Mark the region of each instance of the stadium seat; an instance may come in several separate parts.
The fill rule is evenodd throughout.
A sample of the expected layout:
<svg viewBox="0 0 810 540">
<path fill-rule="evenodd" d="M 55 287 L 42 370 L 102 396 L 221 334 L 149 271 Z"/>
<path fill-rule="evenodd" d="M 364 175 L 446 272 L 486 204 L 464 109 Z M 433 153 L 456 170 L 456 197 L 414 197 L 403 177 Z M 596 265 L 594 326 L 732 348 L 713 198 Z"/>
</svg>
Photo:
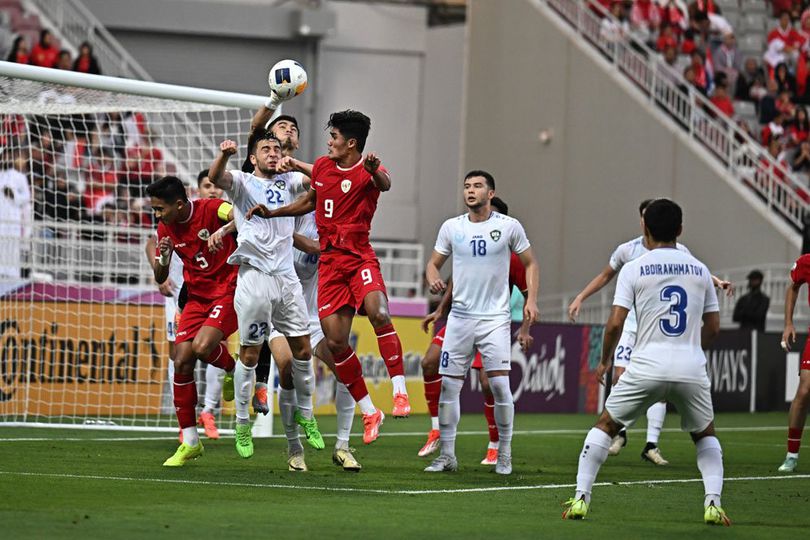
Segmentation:
<svg viewBox="0 0 810 540">
<path fill-rule="evenodd" d="M 766 6 L 766 3 L 762 0 L 740 0 L 740 9 L 743 13 L 750 14 L 760 14 L 764 17 L 765 13 L 766 13 L 769 6 Z"/>
<path fill-rule="evenodd" d="M 766 30 L 766 23 L 767 19 L 763 13 L 752 13 L 744 11 L 739 23 L 739 31 L 742 33 L 748 33 L 749 31 L 762 32 Z"/>
<path fill-rule="evenodd" d="M 753 33 L 748 33 L 740 36 L 738 39 L 738 48 L 744 52 L 744 56 L 755 56 L 760 61 L 764 50 L 764 46 L 765 40 L 763 34 Z"/>
</svg>

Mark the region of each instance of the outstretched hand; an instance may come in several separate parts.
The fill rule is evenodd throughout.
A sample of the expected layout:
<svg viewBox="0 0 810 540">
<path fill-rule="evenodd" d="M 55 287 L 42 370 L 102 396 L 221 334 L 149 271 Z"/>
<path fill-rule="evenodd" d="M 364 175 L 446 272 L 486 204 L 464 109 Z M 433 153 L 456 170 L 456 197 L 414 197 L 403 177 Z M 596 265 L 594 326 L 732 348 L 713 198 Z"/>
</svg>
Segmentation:
<svg viewBox="0 0 810 540">
<path fill-rule="evenodd" d="M 237 152 L 237 146 L 236 142 L 232 140 L 226 139 L 220 145 L 220 150 L 224 155 L 229 156 L 235 155 Z"/>
</svg>

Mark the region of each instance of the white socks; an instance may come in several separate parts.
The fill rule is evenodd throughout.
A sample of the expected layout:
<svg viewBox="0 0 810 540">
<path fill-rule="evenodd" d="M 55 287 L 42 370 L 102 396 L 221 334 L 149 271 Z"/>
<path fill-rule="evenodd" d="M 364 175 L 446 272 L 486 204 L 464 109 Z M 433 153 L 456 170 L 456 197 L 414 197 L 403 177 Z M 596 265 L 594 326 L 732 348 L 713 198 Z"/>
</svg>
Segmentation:
<svg viewBox="0 0 810 540">
<path fill-rule="evenodd" d="M 724 471 L 722 457 L 722 450 L 718 439 L 714 436 L 707 436 L 697 441 L 696 445 L 697 457 L 697 466 L 701 473 L 703 479 L 705 495 L 704 506 L 707 506 L 714 501 L 715 506 L 720 507 L 720 497 L 722 492 Z"/>
<path fill-rule="evenodd" d="M 337 439 L 335 447 L 340 448 L 347 449 L 355 410 L 355 402 L 348 389 L 344 384 L 337 382 L 335 402 L 337 417 Z"/>
<path fill-rule="evenodd" d="M 237 361 L 234 373 L 235 405 L 237 422 L 242 423 L 249 422 L 249 407 L 251 395 L 254 386 L 255 370 L 255 366 L 251 367 L 247 367 L 241 361 Z"/>
<path fill-rule="evenodd" d="M 646 413 L 647 419 L 647 435 L 646 442 L 652 443 L 657 445 L 666 415 L 666 403 L 662 402 L 657 402 L 648 408 Z"/>
<path fill-rule="evenodd" d="M 173 385 L 175 371 L 174 360 L 170 357 L 167 369 L 170 393 L 171 398 L 173 404 L 174 394 L 174 383 Z"/>
<path fill-rule="evenodd" d="M 203 412 L 214 413 L 219 403 L 220 397 L 222 393 L 222 383 L 225 372 L 224 370 L 215 366 L 208 364 L 206 367 L 206 386 L 204 400 L 204 407 Z"/>
<path fill-rule="evenodd" d="M 292 363 L 292 372 L 293 382 L 297 399 L 297 407 L 302 416 L 307 419 L 313 419 L 313 396 L 315 389 L 315 377 L 313 363 L 311 360 L 302 360 L 293 358 Z"/>
<path fill-rule="evenodd" d="M 279 412 L 288 442 L 288 451 L 290 455 L 304 450 L 299 439 L 298 425 L 294 418 L 296 407 L 296 393 L 295 389 L 289 389 L 279 388 Z"/>
<path fill-rule="evenodd" d="M 431 430 L 439 430 L 439 420 L 438 416 L 436 417 L 431 417 Z"/>
<path fill-rule="evenodd" d="M 396 375 L 391 377 L 392 384 L 393 388 L 393 394 L 395 395 L 399 393 L 405 394 L 409 393 L 407 391 L 404 375 Z"/>
<path fill-rule="evenodd" d="M 196 425 L 182 429 L 183 437 L 183 442 L 189 446 L 196 446 L 199 442 L 199 436 Z"/>
<path fill-rule="evenodd" d="M 575 500 L 584 496 L 586 503 L 590 503 L 591 493 L 594 482 L 601 466 L 606 460 L 608 453 L 608 449 L 611 443 L 611 437 L 603 431 L 593 426 L 587 435 L 579 459 Z"/>
<path fill-rule="evenodd" d="M 439 418 L 441 449 L 441 454 L 451 456 L 455 456 L 455 442 L 457 427 L 460 417 L 460 394 L 463 384 L 463 380 L 445 376 L 442 380 L 441 392 L 439 400 Z"/>
<path fill-rule="evenodd" d="M 510 389 L 508 376 L 498 376 L 489 378 L 491 390 L 495 400 L 494 409 L 494 416 L 498 431 L 499 442 L 498 446 L 499 454 L 511 455 L 511 445 L 514 417 L 514 405 L 513 396 Z"/>
</svg>

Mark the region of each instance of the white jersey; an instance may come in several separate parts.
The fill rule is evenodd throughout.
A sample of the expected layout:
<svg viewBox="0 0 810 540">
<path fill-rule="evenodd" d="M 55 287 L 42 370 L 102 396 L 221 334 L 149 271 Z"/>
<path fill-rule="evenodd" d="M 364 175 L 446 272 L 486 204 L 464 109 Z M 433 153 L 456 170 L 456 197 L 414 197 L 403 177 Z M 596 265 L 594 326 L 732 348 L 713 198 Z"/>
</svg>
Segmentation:
<svg viewBox="0 0 810 540">
<path fill-rule="evenodd" d="M 619 275 L 613 304 L 631 310 L 635 308 L 638 319 L 638 329 L 627 372 L 644 379 L 675 382 L 703 382 L 707 377 L 705 356 L 701 346 L 701 330 L 703 313 L 719 312 L 719 305 L 709 270 L 703 263 L 687 253 L 677 249 L 660 248 L 653 250 L 624 266 Z"/>
<path fill-rule="evenodd" d="M 614 271 L 619 272 L 624 265 L 636 259 L 649 252 L 643 241 L 643 235 L 620 245 L 615 249 L 610 258 L 609 265 Z M 635 311 L 631 309 L 625 322 L 624 328 L 624 332 L 635 333 L 637 328 L 637 320 Z M 692 253 L 682 244 L 676 242 L 676 248 L 688 254 Z"/>
<path fill-rule="evenodd" d="M 308 308 L 308 312 L 311 320 L 319 321 L 317 302 L 317 288 L 319 255 L 315 254 L 310 254 L 294 248 L 294 265 L 295 271 L 298 276 L 303 288 L 304 298 Z M 314 213 L 310 213 L 305 215 L 296 217 L 295 222 L 295 232 L 312 240 L 318 240 L 318 236 Z"/>
<path fill-rule="evenodd" d="M 474 223 L 470 221 L 468 213 L 445 221 L 440 229 L 434 249 L 438 253 L 448 256 L 452 253 L 453 290 L 452 312 L 456 317 L 484 320 L 511 319 L 510 307 L 509 266 L 512 252 L 521 253 L 529 249 L 530 245 L 522 225 L 515 219 L 493 211 L 487 221 Z"/>
<path fill-rule="evenodd" d="M 172 289 L 172 295 L 176 306 L 178 300 L 178 296 L 184 283 L 183 268 L 183 263 L 176 251 L 173 251 L 170 261 L 169 272 L 168 278 L 171 280 L 174 285 Z M 158 241 L 157 231 L 154 232 L 155 240 Z"/>
<path fill-rule="evenodd" d="M 287 217 L 267 219 L 256 218 L 246 221 L 245 216 L 249 210 L 258 204 L 263 204 L 272 210 L 289 204 L 294 200 L 294 193 L 299 190 L 303 175 L 297 172 L 278 174 L 269 179 L 258 178 L 252 174 L 232 169 L 233 184 L 226 192 L 233 202 L 235 219 L 238 232 L 237 242 L 238 246 L 228 259 L 228 263 L 235 265 L 247 264 L 269 275 L 293 273 L 292 252 L 292 236 L 294 225 L 294 217 Z"/>
</svg>

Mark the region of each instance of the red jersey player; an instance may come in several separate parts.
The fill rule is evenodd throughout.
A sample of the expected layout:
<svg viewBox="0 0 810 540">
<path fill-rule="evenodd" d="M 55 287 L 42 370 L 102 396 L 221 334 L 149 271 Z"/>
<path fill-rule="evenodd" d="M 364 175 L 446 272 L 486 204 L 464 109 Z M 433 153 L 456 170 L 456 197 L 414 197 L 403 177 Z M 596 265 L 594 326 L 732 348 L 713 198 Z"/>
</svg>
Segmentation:
<svg viewBox="0 0 810 540">
<path fill-rule="evenodd" d="M 157 263 L 154 267 L 154 278 L 160 284 L 167 280 L 172 252 L 176 252 L 183 263 L 184 281 L 188 285 L 189 295 L 177 328 L 174 384 L 174 403 L 179 424 L 183 434 L 183 441 L 174 455 L 164 461 L 164 466 L 181 466 L 187 461 L 202 456 L 203 448 L 196 430 L 195 416 L 197 393 L 194 378 L 194 368 L 197 358 L 232 373 L 235 363 L 222 340 L 237 330 L 237 323 L 233 302 L 238 267 L 227 264 L 227 259 L 236 246 L 232 235 L 223 239 L 224 248 L 214 253 L 208 249 L 208 237 L 226 221 L 232 205 L 220 199 L 200 199 L 189 202 L 182 180 L 172 176 L 166 176 L 148 186 L 147 190 L 155 216 L 160 222 L 158 226 Z M 233 400 L 232 377 L 226 377 L 225 400 Z"/>
<path fill-rule="evenodd" d="M 794 472 L 797 467 L 802 434 L 810 401 L 810 340 L 808 338 L 801 359 L 799 377 L 799 384 L 789 412 L 789 426 L 787 444 L 787 453 L 784 463 L 778 468 L 778 472 Z M 789 351 L 796 340 L 796 334 L 793 322 L 793 317 L 795 306 L 801 286 L 806 283 L 810 283 L 810 254 L 805 254 L 798 258 L 790 272 L 791 286 L 787 287 L 785 303 L 785 325 L 781 345 L 785 351 Z"/>
<path fill-rule="evenodd" d="M 435 336 L 421 361 L 426 400 L 432 424 L 427 441 L 417 454 L 422 457 L 432 454 L 439 448 L 439 423 L 438 412 L 442 378 L 439 372 L 439 361 L 446 328 L 444 326 Z M 490 441 L 482 465 L 493 465 L 497 463 L 499 437 L 494 415 L 494 397 L 489 385 L 489 380 L 483 367 L 480 353 L 477 353 L 471 367 L 477 371 L 485 401 L 485 417 L 487 421 Z M 510 291 L 514 286 L 526 297 L 528 291 L 525 269 L 517 254 L 511 253 L 509 276 Z M 447 288 L 436 310 L 426 316 L 422 322 L 422 328 L 426 333 L 430 324 L 448 315 L 452 298 L 452 280 L 449 280 Z M 525 353 L 531 346 L 533 339 L 529 332 L 530 325 L 526 321 L 519 331 L 518 339 Z M 495 196 L 491 202 L 493 208 L 501 214 L 508 215 L 508 205 L 501 199 Z"/>
<path fill-rule="evenodd" d="M 296 170 L 311 177 L 311 190 L 291 205 L 270 211 L 263 204 L 256 207 L 246 216 L 256 215 L 267 218 L 302 215 L 315 210 L 321 251 L 319 263 L 318 296 L 319 315 L 328 346 L 334 357 L 336 372 L 360 407 L 364 418 L 364 442 L 369 443 L 377 438 L 384 415 L 374 407 L 367 390 L 359 360 L 348 343 L 354 312 L 366 313 L 377 335 L 379 349 L 393 383 L 395 417 L 407 417 L 411 411 L 404 376 L 401 344 L 390 318 L 385 286 L 378 261 L 369 241 L 370 227 L 380 193 L 391 188 L 390 176 L 374 153 L 362 155 L 370 128 L 370 119 L 360 112 L 347 110 L 331 114 L 329 121 L 328 155 L 318 158 L 312 166 L 290 157 L 282 158 L 277 167 L 280 171 Z"/>
</svg>

